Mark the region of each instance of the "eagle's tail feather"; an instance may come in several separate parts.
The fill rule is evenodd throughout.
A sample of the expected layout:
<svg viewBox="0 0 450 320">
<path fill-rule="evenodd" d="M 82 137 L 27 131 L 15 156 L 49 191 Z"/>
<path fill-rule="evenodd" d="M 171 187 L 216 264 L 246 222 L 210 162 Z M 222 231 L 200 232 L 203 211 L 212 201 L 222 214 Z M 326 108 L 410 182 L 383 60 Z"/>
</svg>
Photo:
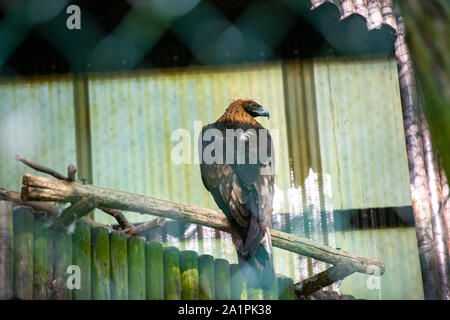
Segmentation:
<svg viewBox="0 0 450 320">
<path fill-rule="evenodd" d="M 249 288 L 258 288 L 269 289 L 272 285 L 275 279 L 275 275 L 273 263 L 272 246 L 270 235 L 270 231 L 266 230 L 256 251 L 251 257 L 244 257 L 238 251 L 238 259 L 241 272 L 246 280 Z"/>
</svg>

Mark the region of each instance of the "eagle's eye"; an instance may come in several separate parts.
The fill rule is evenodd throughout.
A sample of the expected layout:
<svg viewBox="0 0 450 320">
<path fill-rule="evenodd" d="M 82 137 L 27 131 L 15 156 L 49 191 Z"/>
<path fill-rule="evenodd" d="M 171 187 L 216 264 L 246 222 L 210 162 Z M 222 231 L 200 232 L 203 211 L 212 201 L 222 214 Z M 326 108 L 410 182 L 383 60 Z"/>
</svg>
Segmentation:
<svg viewBox="0 0 450 320">
<path fill-rule="evenodd" d="M 258 106 L 258 104 L 254 102 L 250 102 L 249 104 L 249 108 L 253 110 L 257 108 Z"/>
</svg>

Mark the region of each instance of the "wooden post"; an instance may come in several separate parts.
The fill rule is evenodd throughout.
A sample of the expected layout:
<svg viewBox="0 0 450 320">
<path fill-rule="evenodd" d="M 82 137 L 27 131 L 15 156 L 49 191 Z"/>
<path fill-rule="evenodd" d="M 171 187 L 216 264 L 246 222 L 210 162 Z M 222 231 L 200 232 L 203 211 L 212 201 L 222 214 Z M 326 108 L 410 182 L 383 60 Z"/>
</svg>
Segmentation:
<svg viewBox="0 0 450 320">
<path fill-rule="evenodd" d="M 215 299 L 220 300 L 231 300 L 230 275 L 230 271 L 229 262 L 224 259 L 215 259 Z"/>
<path fill-rule="evenodd" d="M 263 300 L 264 298 L 264 294 L 262 289 L 260 288 L 249 288 L 247 289 L 248 293 L 248 300 Z"/>
<path fill-rule="evenodd" d="M 92 244 L 91 250 L 92 256 L 91 263 L 92 295 L 92 299 L 97 300 L 110 300 L 110 264 L 108 231 L 104 227 L 91 228 Z"/>
<path fill-rule="evenodd" d="M 214 263 L 214 258 L 210 255 L 201 255 L 198 260 L 199 276 L 199 300 L 211 300 L 215 299 L 215 286 Z"/>
<path fill-rule="evenodd" d="M 181 291 L 183 300 L 199 300 L 199 280 L 198 261 L 198 257 L 195 251 L 186 250 L 181 252 Z"/>
<path fill-rule="evenodd" d="M 73 264 L 80 268 L 80 289 L 72 289 L 72 298 L 75 300 L 91 300 L 91 229 L 89 225 L 85 222 L 79 221 L 76 225 L 76 229 L 73 235 L 72 254 Z"/>
<path fill-rule="evenodd" d="M 49 267 L 49 259 L 52 246 L 51 239 L 49 236 L 48 229 L 43 219 L 35 217 L 34 220 L 34 239 L 33 243 L 34 245 L 33 252 L 34 250 L 33 259 L 33 300 L 43 300 L 47 299 L 47 280 L 49 277 L 49 271 L 52 271 Z"/>
<path fill-rule="evenodd" d="M 72 264 L 72 235 L 61 232 L 53 232 L 54 262 L 54 275 L 55 285 L 53 295 L 53 299 L 60 300 L 70 300 L 72 297 L 72 290 L 69 289 L 67 285 L 67 279 L 69 275 L 67 272 L 67 268 Z"/>
<path fill-rule="evenodd" d="M 181 300 L 180 279 L 180 258 L 179 249 L 173 246 L 169 246 L 164 249 L 164 263 L 165 275 L 164 279 L 165 295 L 166 300 Z"/>
<path fill-rule="evenodd" d="M 129 286 L 128 295 L 130 300 L 145 300 L 146 296 L 146 282 L 145 253 L 145 242 L 143 238 L 137 237 L 129 237 L 128 240 L 128 282 Z"/>
<path fill-rule="evenodd" d="M 147 299 L 154 300 L 164 300 L 164 258 L 162 244 L 158 242 L 152 241 L 147 243 L 145 247 L 146 253 L 146 281 Z"/>
<path fill-rule="evenodd" d="M 125 234 L 121 232 L 113 232 L 109 235 L 110 247 L 110 255 L 111 277 L 111 300 L 124 300 L 128 299 L 129 294 L 128 289 L 129 284 L 128 279 L 129 271 L 128 266 L 127 243 L 127 238 Z"/>
<path fill-rule="evenodd" d="M 16 207 L 13 214 L 14 218 L 14 296 L 19 299 L 30 300 L 33 298 L 33 290 L 32 286 L 33 280 L 33 226 L 34 219 L 32 209 L 25 207 Z"/>
<path fill-rule="evenodd" d="M 291 278 L 283 277 L 279 277 L 278 280 L 279 300 L 293 300 L 295 299 L 294 288 L 294 283 L 292 279 Z"/>
<path fill-rule="evenodd" d="M 230 265 L 231 287 L 231 299 L 234 300 L 247 300 L 247 285 L 245 280 L 242 275 L 238 264 L 232 264 Z"/>
<path fill-rule="evenodd" d="M 12 202 L 4 201 L 0 201 L 0 300 L 12 299 L 13 293 L 13 287 L 14 283 L 13 278 L 14 271 L 13 260 L 13 244 L 14 236 L 13 229 L 14 231 L 13 218 L 13 206 Z"/>
</svg>

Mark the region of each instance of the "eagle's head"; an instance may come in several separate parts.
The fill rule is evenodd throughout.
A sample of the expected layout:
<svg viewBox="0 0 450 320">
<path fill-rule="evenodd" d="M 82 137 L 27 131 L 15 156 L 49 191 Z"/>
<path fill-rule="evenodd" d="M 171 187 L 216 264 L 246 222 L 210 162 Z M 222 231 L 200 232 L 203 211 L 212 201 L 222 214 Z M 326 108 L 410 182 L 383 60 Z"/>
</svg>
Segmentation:
<svg viewBox="0 0 450 320">
<path fill-rule="evenodd" d="M 265 117 L 270 118 L 270 115 L 268 111 L 264 109 L 261 105 L 252 100 L 243 100 L 242 105 L 245 111 L 249 114 L 254 117 L 262 116 Z"/>
<path fill-rule="evenodd" d="M 249 99 L 235 99 L 230 105 L 227 110 L 228 111 L 239 111 L 243 110 L 244 111 L 248 114 L 255 118 L 261 116 L 265 117 L 270 118 L 270 113 L 266 110 L 259 104 L 253 100 Z"/>
</svg>

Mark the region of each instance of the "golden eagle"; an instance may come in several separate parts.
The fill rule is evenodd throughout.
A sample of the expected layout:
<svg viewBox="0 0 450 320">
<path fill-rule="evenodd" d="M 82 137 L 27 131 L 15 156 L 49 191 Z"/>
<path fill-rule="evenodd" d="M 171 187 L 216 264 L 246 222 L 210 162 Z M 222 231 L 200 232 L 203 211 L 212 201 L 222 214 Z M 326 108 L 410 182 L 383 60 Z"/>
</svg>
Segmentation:
<svg viewBox="0 0 450 320">
<path fill-rule="evenodd" d="M 269 119 L 269 113 L 260 105 L 253 100 L 239 99 L 232 102 L 221 117 L 216 122 L 203 127 L 199 142 L 201 176 L 205 187 L 212 195 L 219 208 L 223 211 L 230 222 L 232 229 L 232 239 L 237 251 L 240 269 L 247 281 L 248 286 L 254 288 L 269 288 L 275 279 L 270 232 L 271 226 L 272 205 L 274 190 L 274 167 L 272 149 L 272 142 L 269 132 L 254 117 L 265 116 Z"/>
</svg>

